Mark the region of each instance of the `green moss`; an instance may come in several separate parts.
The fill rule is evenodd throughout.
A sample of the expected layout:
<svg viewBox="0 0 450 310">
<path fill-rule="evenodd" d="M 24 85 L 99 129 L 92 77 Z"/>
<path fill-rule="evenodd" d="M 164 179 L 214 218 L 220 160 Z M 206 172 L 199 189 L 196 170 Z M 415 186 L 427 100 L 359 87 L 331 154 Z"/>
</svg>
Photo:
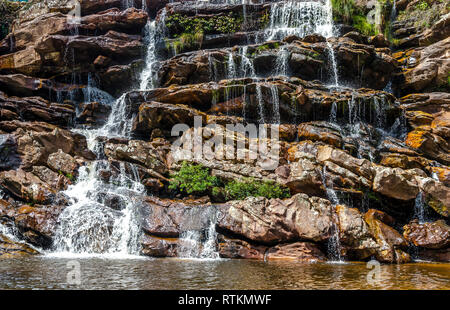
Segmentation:
<svg viewBox="0 0 450 310">
<path fill-rule="evenodd" d="M 208 34 L 228 34 L 237 32 L 241 29 L 243 21 L 243 17 L 237 14 L 231 13 L 224 15 L 201 17 L 192 17 L 175 14 L 169 16 L 166 20 L 166 26 L 173 37 L 180 37 L 187 34 L 194 35 L 201 33 L 202 36 Z"/>
<path fill-rule="evenodd" d="M 369 36 L 377 34 L 376 28 L 375 25 L 368 22 L 366 17 L 362 15 L 355 15 L 357 16 L 353 16 L 353 22 L 352 26 L 357 29 L 363 34 Z"/>
</svg>

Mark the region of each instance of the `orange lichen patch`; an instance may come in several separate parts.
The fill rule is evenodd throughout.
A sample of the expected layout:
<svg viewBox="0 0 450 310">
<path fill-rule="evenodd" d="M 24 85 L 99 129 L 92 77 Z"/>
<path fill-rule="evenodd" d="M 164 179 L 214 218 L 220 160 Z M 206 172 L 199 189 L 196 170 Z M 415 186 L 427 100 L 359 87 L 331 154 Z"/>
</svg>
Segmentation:
<svg viewBox="0 0 450 310">
<path fill-rule="evenodd" d="M 449 127 L 450 129 L 450 112 L 445 112 L 439 115 L 432 121 L 431 126 L 432 129 L 436 129 L 444 127 Z"/>
<path fill-rule="evenodd" d="M 410 122 L 417 126 L 430 125 L 432 124 L 434 118 L 431 114 L 421 111 L 408 111 L 406 114 L 407 118 L 410 119 Z"/>
<path fill-rule="evenodd" d="M 395 168 L 409 169 L 416 168 L 422 169 L 429 165 L 429 161 L 422 157 L 414 156 L 409 156 L 401 154 L 390 154 L 383 157 L 380 163 L 383 167 L 384 166 Z"/>
<path fill-rule="evenodd" d="M 13 54 L 7 54 L 9 55 L 1 56 L 0 59 L 0 70 L 4 70 L 13 69 L 14 67 L 14 59 Z"/>
<path fill-rule="evenodd" d="M 419 127 L 418 127 L 414 130 L 408 133 L 405 143 L 410 147 L 418 149 L 422 145 L 425 140 L 424 135 L 425 134 L 430 130 L 430 126 L 421 126 Z"/>
<path fill-rule="evenodd" d="M 448 186 L 450 186 L 450 169 L 447 167 L 431 167 L 431 171 L 436 175 L 441 182 Z"/>
<path fill-rule="evenodd" d="M 19 214 L 26 214 L 30 213 L 34 211 L 34 207 L 28 206 L 29 205 L 24 205 L 20 207 L 18 211 Z"/>
</svg>

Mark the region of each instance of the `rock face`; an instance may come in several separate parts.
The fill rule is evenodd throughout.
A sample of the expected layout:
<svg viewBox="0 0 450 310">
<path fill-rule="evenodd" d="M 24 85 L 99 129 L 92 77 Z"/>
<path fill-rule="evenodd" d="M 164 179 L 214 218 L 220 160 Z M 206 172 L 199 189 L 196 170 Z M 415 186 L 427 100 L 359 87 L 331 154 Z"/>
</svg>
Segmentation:
<svg viewBox="0 0 450 310">
<path fill-rule="evenodd" d="M 409 224 L 404 227 L 404 231 L 403 235 L 408 241 L 413 243 L 414 245 L 430 249 L 440 249 L 448 247 L 450 244 L 450 227 L 442 220 L 440 220 L 435 222 L 429 223 L 420 224 L 416 221 Z"/>
<path fill-rule="evenodd" d="M 244 201 L 229 202 L 230 206 L 226 213 L 221 214 L 218 221 L 218 227 L 234 235 L 238 235 L 258 243 L 271 244 L 299 240 L 323 241 L 329 238 L 332 223 L 331 214 L 331 206 L 327 200 L 321 199 L 314 197 L 310 198 L 306 195 L 297 194 L 288 200 L 269 200 L 262 198 L 250 198 Z"/>
<path fill-rule="evenodd" d="M 83 233 L 104 231 L 110 244 L 126 235 L 112 232 L 113 222 L 106 212 L 130 220 L 132 237 L 116 243 L 133 245 L 131 252 L 153 257 L 213 257 L 310 262 L 333 260 L 336 254 L 346 260 L 364 261 L 374 257 L 383 263 L 408 263 L 410 246 L 416 246 L 417 258 L 441 261 L 449 261 L 450 156 L 449 9 L 445 2 L 396 1 L 397 13 L 391 15 L 389 2 L 382 5 L 383 17 L 379 26 L 367 28 L 359 15 L 344 19 L 334 7 L 334 16 L 327 16 L 320 0 L 313 5 L 301 1 L 293 5 L 285 1 L 251 1 L 243 4 L 226 1 L 79 0 L 80 17 L 72 18 L 72 0 L 42 0 L 25 5 L 0 40 L 0 223 L 16 228 L 17 238 L 47 251 L 56 245 L 58 228 L 68 222 L 59 217 L 63 210 L 78 202 L 87 202 L 99 216 L 76 214 L 82 223 L 108 217 L 108 223 L 95 223 Z M 172 182 L 185 162 L 201 165 L 215 182 L 202 191 L 184 192 Z M 35 254 L 34 249 L 0 234 L 0 257 Z M 353 1 L 354 8 L 365 16 L 371 12 L 370 1 Z M 200 183 L 208 178 L 191 172 L 186 177 Z M 329 28 L 325 20 L 336 20 L 333 35 L 324 30 Z M 225 193 L 238 190 L 243 199 L 233 200 Z M 261 186 L 257 193 L 245 187 Z M 285 16 L 296 16 L 289 23 Z M 303 5 L 312 14 L 304 14 Z"/>
<path fill-rule="evenodd" d="M 0 234 L 0 259 L 7 258 L 13 258 L 27 256 L 34 255 L 38 254 L 38 252 L 25 244 L 17 242 L 12 241 L 12 240 L 5 236 Z"/>
</svg>

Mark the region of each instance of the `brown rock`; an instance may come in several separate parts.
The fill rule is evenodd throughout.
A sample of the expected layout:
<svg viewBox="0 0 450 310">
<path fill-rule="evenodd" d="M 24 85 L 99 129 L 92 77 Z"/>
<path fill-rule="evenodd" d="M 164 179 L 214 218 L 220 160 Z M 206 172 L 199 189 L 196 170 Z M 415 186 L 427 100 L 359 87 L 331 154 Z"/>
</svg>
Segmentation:
<svg viewBox="0 0 450 310">
<path fill-rule="evenodd" d="M 233 201 L 226 203 L 229 207 L 225 210 L 222 210 L 217 223 L 217 227 L 234 235 L 241 236 L 258 243 L 271 244 L 294 241 L 300 239 L 304 239 L 314 241 L 322 241 L 328 239 L 332 223 L 331 216 L 331 206 L 329 201 L 315 197 L 309 197 L 303 194 L 298 194 L 287 200 L 274 199 L 270 199 L 251 197 L 241 201 Z"/>
<path fill-rule="evenodd" d="M 444 220 L 437 220 L 439 221 L 425 223 L 421 224 L 416 221 L 413 221 L 407 225 L 403 227 L 404 230 L 403 235 L 407 241 L 412 242 L 416 246 L 418 246 L 430 249 L 440 249 L 448 247 L 450 244 L 450 227 L 446 224 Z"/>
<path fill-rule="evenodd" d="M 415 199 L 419 192 L 419 187 L 415 177 L 417 172 L 414 170 L 405 170 L 398 168 L 390 168 L 378 166 L 379 167 L 375 167 L 376 174 L 373 183 L 373 190 L 388 197 L 404 201 L 411 200 Z"/>
<path fill-rule="evenodd" d="M 348 256 L 357 258 L 358 259 L 364 259 L 376 253 L 379 246 L 373 239 L 368 227 L 358 209 L 354 208 L 349 208 L 342 205 L 336 206 L 336 211 L 338 218 L 338 223 L 340 239 L 341 244 L 344 246 Z"/>
<path fill-rule="evenodd" d="M 381 211 L 371 209 L 364 215 L 364 219 L 368 225 L 370 232 L 379 246 L 377 250 L 376 257 L 378 261 L 391 263 L 395 262 L 400 263 L 406 263 L 410 261 L 410 258 L 408 254 L 402 250 L 407 246 L 407 242 L 396 230 L 386 224 L 393 225 L 394 223 L 394 219 L 388 215 Z"/>
<path fill-rule="evenodd" d="M 9 258 L 14 258 L 27 256 L 39 254 L 40 253 L 27 245 L 27 244 L 19 242 L 16 242 L 10 239 L 4 235 L 0 234 L 0 259 Z"/>
<path fill-rule="evenodd" d="M 316 244 L 309 242 L 295 242 L 297 243 L 285 244 L 280 244 L 270 248 L 267 250 L 265 257 L 268 260 L 287 260 L 307 262 L 326 261 L 326 257 L 318 247 Z"/>
</svg>

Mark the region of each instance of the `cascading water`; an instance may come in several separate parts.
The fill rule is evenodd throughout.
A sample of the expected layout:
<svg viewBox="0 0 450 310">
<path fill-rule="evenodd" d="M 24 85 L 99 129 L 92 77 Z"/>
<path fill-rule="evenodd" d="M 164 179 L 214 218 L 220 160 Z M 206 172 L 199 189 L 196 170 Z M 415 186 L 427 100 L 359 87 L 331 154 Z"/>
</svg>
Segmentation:
<svg viewBox="0 0 450 310">
<path fill-rule="evenodd" d="M 295 35 L 301 37 L 311 34 L 317 33 L 327 38 L 333 36 L 333 25 L 331 7 L 331 2 L 328 0 L 323 4 L 319 1 L 297 1 L 291 0 L 289 1 L 284 1 L 276 2 L 271 5 L 270 20 L 269 26 L 266 30 L 266 40 L 280 40 L 289 35 Z"/>
<path fill-rule="evenodd" d="M 280 40 L 289 35 L 295 35 L 301 37 L 312 34 L 318 34 L 328 38 L 334 35 L 333 27 L 332 8 L 331 1 L 327 0 L 323 3 L 320 1 L 282 1 L 271 4 L 270 21 L 269 26 L 265 32 L 265 40 Z M 333 80 L 332 87 L 339 88 L 337 64 L 334 50 L 327 39 L 327 46 L 329 53 L 330 61 L 332 65 L 333 74 L 332 79 Z M 281 48 L 278 63 L 285 63 L 289 55 L 283 48 Z M 283 71 L 277 74 L 286 75 L 286 67 L 282 66 Z"/>
<path fill-rule="evenodd" d="M 420 222 L 418 223 L 423 223 L 426 221 L 425 210 L 425 203 L 422 190 L 420 191 L 415 200 L 414 213 L 414 218 L 415 218 Z"/>
<path fill-rule="evenodd" d="M 339 230 L 336 217 L 336 207 L 340 202 L 335 190 L 331 187 L 327 185 L 327 169 L 324 165 L 322 173 L 322 182 L 326 191 L 327 198 L 331 201 L 334 218 L 331 229 L 331 235 L 328 241 L 328 245 L 327 249 L 328 251 L 328 255 L 333 261 L 338 262 L 344 261 L 341 254 L 342 250 L 340 241 Z"/>
<path fill-rule="evenodd" d="M 201 207 L 204 208 L 208 208 L 208 210 L 202 214 L 197 214 L 197 212 L 192 212 L 184 222 L 181 228 L 183 230 L 180 236 L 180 245 L 178 249 L 178 257 L 184 258 L 205 259 L 219 259 L 219 255 L 216 249 L 217 232 L 216 231 L 217 211 L 215 207 Z"/>
<path fill-rule="evenodd" d="M 79 176 L 76 184 L 72 185 L 64 192 L 68 198 L 70 204 L 60 215 L 58 220 L 59 224 L 55 233 L 53 251 L 50 255 L 97 254 L 125 257 L 139 255 L 140 226 L 137 214 L 137 209 L 139 197 L 145 194 L 145 187 L 140 183 L 137 168 L 132 164 L 121 163 L 116 166 L 104 159 L 103 146 L 100 137 L 129 137 L 131 122 L 127 108 L 126 94 L 124 94 L 115 101 L 97 90 L 89 75 L 87 90 L 84 94 L 84 101 L 96 100 L 104 104 L 108 104 L 112 101 L 110 114 L 105 125 L 98 129 L 87 129 L 76 130 L 86 136 L 89 148 L 97 155 L 97 160 L 79 169 Z M 145 89 L 153 86 L 152 75 L 152 66 L 156 60 L 155 47 L 158 34 L 154 22 L 148 22 L 146 29 L 146 38 L 148 46 L 146 58 L 146 66 L 141 75 L 140 89 Z M 104 182 L 104 172 L 110 173 L 109 180 Z"/>
</svg>

